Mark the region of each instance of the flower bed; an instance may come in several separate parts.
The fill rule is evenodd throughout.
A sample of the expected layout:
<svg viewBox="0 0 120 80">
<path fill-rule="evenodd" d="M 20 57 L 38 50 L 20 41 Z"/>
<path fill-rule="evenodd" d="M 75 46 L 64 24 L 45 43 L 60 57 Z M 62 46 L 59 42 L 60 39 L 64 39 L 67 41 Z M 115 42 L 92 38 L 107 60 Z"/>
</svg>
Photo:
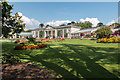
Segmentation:
<svg viewBox="0 0 120 80">
<path fill-rule="evenodd" d="M 35 49 L 44 48 L 48 46 L 46 45 L 42 45 L 40 46 L 17 46 L 16 45 L 15 50 L 26 50 Z"/>
<path fill-rule="evenodd" d="M 48 40 L 45 42 L 53 42 L 49 40 Z"/>
<path fill-rule="evenodd" d="M 66 39 L 61 39 L 59 40 L 64 41 Z"/>
<path fill-rule="evenodd" d="M 97 40 L 97 43 L 120 43 L 120 38 L 116 37 L 112 37 L 110 38 L 102 38 Z"/>
<path fill-rule="evenodd" d="M 19 45 L 15 46 L 15 48 L 13 49 L 18 50 L 25 50 L 38 49 L 47 47 L 47 45 L 42 43 L 32 44 L 34 43 L 29 44 L 31 43 L 20 43 Z"/>
<path fill-rule="evenodd" d="M 18 43 L 25 42 L 25 40 L 16 40 L 15 43 Z"/>
<path fill-rule="evenodd" d="M 21 41 L 18 40 L 16 41 L 15 42 L 15 43 L 19 43 Z"/>
</svg>

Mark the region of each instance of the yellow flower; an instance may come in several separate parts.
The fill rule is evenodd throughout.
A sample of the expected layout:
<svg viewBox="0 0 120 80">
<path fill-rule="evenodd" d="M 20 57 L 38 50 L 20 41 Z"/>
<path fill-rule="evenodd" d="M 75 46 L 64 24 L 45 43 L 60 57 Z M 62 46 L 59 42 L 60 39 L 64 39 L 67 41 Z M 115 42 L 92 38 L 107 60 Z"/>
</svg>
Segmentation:
<svg viewBox="0 0 120 80">
<path fill-rule="evenodd" d="M 103 41 L 106 42 L 107 42 L 107 38 L 104 38 Z"/>
</svg>

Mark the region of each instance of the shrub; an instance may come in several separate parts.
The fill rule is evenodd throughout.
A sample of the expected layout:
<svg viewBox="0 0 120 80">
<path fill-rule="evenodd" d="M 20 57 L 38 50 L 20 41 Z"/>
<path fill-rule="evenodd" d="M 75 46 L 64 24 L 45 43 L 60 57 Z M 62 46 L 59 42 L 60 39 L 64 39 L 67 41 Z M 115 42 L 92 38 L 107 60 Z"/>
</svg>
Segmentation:
<svg viewBox="0 0 120 80">
<path fill-rule="evenodd" d="M 108 37 L 111 33 L 112 35 L 112 33 L 111 29 L 107 26 L 103 27 L 100 27 L 95 33 L 97 34 L 98 38 Z"/>
<path fill-rule="evenodd" d="M 68 37 L 68 33 L 65 33 L 65 37 Z"/>
<path fill-rule="evenodd" d="M 5 53 L 3 54 L 2 55 L 2 63 L 6 63 L 15 64 L 21 62 L 20 58 L 16 56 L 11 53 Z"/>
<path fill-rule="evenodd" d="M 27 38 L 29 43 L 31 43 L 29 42 L 35 43 L 35 38 L 29 37 L 31 38 Z"/>
<path fill-rule="evenodd" d="M 41 39 L 44 35 L 44 32 L 42 31 L 41 32 L 40 30 L 39 35 Z"/>
<path fill-rule="evenodd" d="M 87 34 L 86 37 L 91 38 L 91 35 L 89 34 Z"/>
<path fill-rule="evenodd" d="M 120 38 L 116 37 L 113 37 L 109 38 L 102 38 L 97 40 L 97 42 L 106 42 L 115 43 L 119 43 L 120 42 Z"/>
</svg>

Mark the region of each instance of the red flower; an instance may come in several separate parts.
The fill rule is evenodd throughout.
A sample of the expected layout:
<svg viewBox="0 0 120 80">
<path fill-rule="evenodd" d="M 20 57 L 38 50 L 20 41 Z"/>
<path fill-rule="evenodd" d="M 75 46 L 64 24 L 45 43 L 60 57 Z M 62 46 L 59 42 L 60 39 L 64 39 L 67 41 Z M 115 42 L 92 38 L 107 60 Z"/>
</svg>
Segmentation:
<svg viewBox="0 0 120 80">
<path fill-rule="evenodd" d="M 35 46 L 31 46 L 31 49 L 35 49 Z"/>
<path fill-rule="evenodd" d="M 39 48 L 43 48 L 42 44 L 40 47 L 39 45 Z"/>
<path fill-rule="evenodd" d="M 47 47 L 47 45 L 43 45 L 43 47 Z"/>
</svg>

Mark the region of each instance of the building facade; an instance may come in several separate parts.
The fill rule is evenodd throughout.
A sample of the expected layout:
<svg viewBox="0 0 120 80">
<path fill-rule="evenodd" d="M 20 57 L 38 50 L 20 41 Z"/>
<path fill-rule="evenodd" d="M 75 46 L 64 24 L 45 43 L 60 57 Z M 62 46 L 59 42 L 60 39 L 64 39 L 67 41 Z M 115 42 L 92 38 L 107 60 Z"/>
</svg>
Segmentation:
<svg viewBox="0 0 120 80">
<path fill-rule="evenodd" d="M 45 37 L 54 38 L 59 38 L 60 36 L 58 35 L 59 33 L 58 33 L 59 31 L 61 36 L 63 38 L 71 38 L 71 36 L 72 38 L 71 33 L 73 33 L 80 30 L 80 28 L 75 26 L 69 25 L 71 26 L 59 26 L 53 27 L 49 26 L 45 28 L 41 28 L 35 29 L 32 30 L 32 37 L 36 38 L 47 38 Z M 44 33 L 43 36 L 44 37 L 40 37 L 40 31 L 42 31 Z"/>
<path fill-rule="evenodd" d="M 80 34 L 84 34 L 85 37 L 87 34 L 91 34 L 90 35 L 95 33 L 96 30 L 100 28 L 101 27 L 95 27 L 81 30 L 80 27 L 77 27 L 73 25 L 67 25 L 65 26 L 59 26 L 53 27 L 49 26 L 45 28 L 41 28 L 35 29 L 32 30 L 32 37 L 37 38 L 45 38 L 49 36 L 49 38 L 58 38 L 61 36 L 58 36 L 58 32 L 60 31 L 60 35 L 62 35 L 62 38 L 71 38 L 69 39 L 74 38 L 80 38 L 84 36 Z M 111 29 L 114 34 L 116 30 L 117 31 L 120 30 L 120 28 L 116 28 L 118 29 Z M 44 37 L 40 37 L 40 31 L 42 31 L 44 35 L 42 36 Z M 67 32 L 67 37 L 66 35 Z"/>
</svg>

